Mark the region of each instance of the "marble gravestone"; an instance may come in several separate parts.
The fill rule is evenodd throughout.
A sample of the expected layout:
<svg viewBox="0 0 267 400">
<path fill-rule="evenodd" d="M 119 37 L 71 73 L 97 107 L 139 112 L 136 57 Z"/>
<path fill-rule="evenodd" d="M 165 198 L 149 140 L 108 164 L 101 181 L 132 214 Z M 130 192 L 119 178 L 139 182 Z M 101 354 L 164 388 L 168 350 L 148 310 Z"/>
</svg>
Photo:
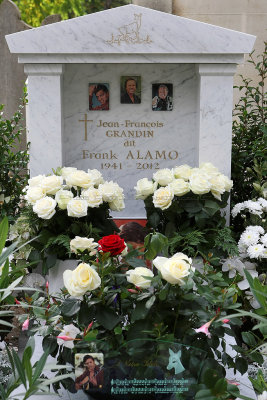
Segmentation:
<svg viewBox="0 0 267 400">
<path fill-rule="evenodd" d="M 17 54 L 19 63 L 24 63 L 24 69 L 28 77 L 28 139 L 31 143 L 30 156 L 30 170 L 32 176 L 47 173 L 58 166 L 73 166 L 84 170 L 96 168 L 102 171 L 105 179 L 117 181 L 124 189 L 126 208 L 119 214 L 121 218 L 145 218 L 143 202 L 134 200 L 134 187 L 138 178 L 149 177 L 159 168 L 169 168 L 186 163 L 194 167 L 205 161 L 213 162 L 225 175 L 230 175 L 233 78 L 238 63 L 242 63 L 244 54 L 251 52 L 255 40 L 253 36 L 134 5 L 128 5 L 6 36 L 11 53 Z M 137 104 L 121 104 L 121 77 L 137 77 L 141 102 Z M 89 85 L 104 84 L 109 90 L 109 108 L 101 111 L 97 102 L 95 110 L 89 110 Z M 156 86 L 163 83 L 171 89 L 172 107 L 166 111 L 154 111 L 151 106 Z"/>
</svg>

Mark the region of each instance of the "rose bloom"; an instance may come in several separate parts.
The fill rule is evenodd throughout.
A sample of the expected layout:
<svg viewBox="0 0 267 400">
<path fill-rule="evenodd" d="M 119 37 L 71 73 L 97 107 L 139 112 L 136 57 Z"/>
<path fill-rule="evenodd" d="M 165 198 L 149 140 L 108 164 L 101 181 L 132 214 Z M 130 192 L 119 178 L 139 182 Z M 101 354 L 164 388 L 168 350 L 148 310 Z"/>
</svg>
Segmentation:
<svg viewBox="0 0 267 400">
<path fill-rule="evenodd" d="M 174 195 L 178 196 L 182 196 L 189 192 L 190 190 L 188 182 L 187 182 L 182 179 L 176 179 L 169 184 L 169 185 L 172 189 L 174 193 Z"/>
<path fill-rule="evenodd" d="M 44 219 L 51 219 L 52 217 L 56 212 L 56 210 L 55 209 L 57 204 L 55 199 L 47 196 L 37 201 L 36 202 L 33 206 L 33 211 L 37 214 L 39 218 Z"/>
<path fill-rule="evenodd" d="M 73 271 L 69 270 L 65 270 L 63 274 L 63 279 L 64 285 L 71 296 L 80 296 L 84 295 L 88 291 L 92 291 L 99 287 L 101 283 L 101 280 L 97 272 L 90 265 L 85 263 L 81 263 Z"/>
<path fill-rule="evenodd" d="M 190 176 L 192 172 L 192 168 L 186 164 L 184 165 L 178 166 L 173 169 L 174 177 L 177 179 L 181 178 L 179 179 L 189 180 Z"/>
<path fill-rule="evenodd" d="M 191 175 L 189 182 L 190 189 L 191 189 L 193 193 L 201 195 L 209 192 L 211 188 L 211 183 L 209 182 L 209 178 L 207 174 L 203 173 L 196 172 Z"/>
<path fill-rule="evenodd" d="M 74 172 L 77 171 L 77 168 L 73 167 L 63 167 L 60 172 L 62 177 L 65 179 L 67 179 L 65 178 Z"/>
<path fill-rule="evenodd" d="M 181 285 L 184 283 L 184 278 L 190 275 L 190 272 L 195 270 L 192 266 L 192 259 L 187 257 L 184 253 L 175 253 L 171 258 L 161 257 L 156 257 L 153 262 L 155 266 L 161 273 L 163 279 L 172 284 L 176 284 Z"/>
<path fill-rule="evenodd" d="M 169 184 L 168 186 L 159 188 L 154 192 L 153 199 L 153 203 L 155 207 L 164 210 L 170 207 L 174 196 L 173 189 L 172 189 Z"/>
<path fill-rule="evenodd" d="M 94 186 L 99 186 L 99 184 L 104 183 L 104 180 L 102 176 L 101 172 L 96 169 L 92 169 L 91 171 L 89 168 L 87 172 Z"/>
<path fill-rule="evenodd" d="M 138 199 L 145 200 L 149 195 L 153 194 L 157 186 L 157 183 L 153 183 L 152 179 L 150 182 L 147 178 L 143 178 L 143 179 L 138 180 L 135 188 L 136 192 L 136 199 Z"/>
<path fill-rule="evenodd" d="M 91 187 L 88 189 L 83 191 L 81 197 L 85 200 L 86 200 L 89 207 L 92 208 L 98 208 L 103 202 L 102 195 L 99 189 L 93 188 L 95 187 Z"/>
<path fill-rule="evenodd" d="M 124 199 L 124 195 L 122 194 L 118 194 L 118 195 L 113 201 L 109 203 L 109 206 L 112 211 L 122 211 L 125 207 Z"/>
<path fill-rule="evenodd" d="M 44 177 L 40 184 L 41 188 L 42 187 L 46 194 L 54 195 L 59 190 L 62 188 L 63 180 L 64 179 L 60 176 L 53 175 L 51 176 Z"/>
<path fill-rule="evenodd" d="M 123 194 L 123 189 L 117 184 L 112 181 L 108 182 L 104 182 L 103 184 L 100 184 L 98 189 L 99 189 L 102 195 L 103 201 L 108 202 L 113 202 L 118 196 Z"/>
<path fill-rule="evenodd" d="M 98 247 L 98 243 L 94 242 L 94 239 L 92 238 L 88 238 L 76 236 L 75 238 L 70 241 L 70 248 L 72 253 L 73 251 L 76 255 L 77 254 L 79 249 L 82 252 L 86 250 L 88 251 L 92 251 L 96 249 Z"/>
<path fill-rule="evenodd" d="M 210 181 L 211 185 L 211 192 L 216 199 L 221 200 L 221 196 L 225 191 L 225 181 L 223 175 L 219 174 L 211 177 Z"/>
<path fill-rule="evenodd" d="M 41 187 L 37 186 L 31 186 L 33 187 L 29 187 L 25 196 L 25 200 L 26 199 L 28 203 L 32 205 L 36 203 L 36 201 L 41 199 L 41 198 L 45 197 L 45 195 L 44 191 Z"/>
<path fill-rule="evenodd" d="M 70 191 L 61 189 L 61 190 L 58 191 L 55 196 L 55 200 L 57 201 L 59 208 L 63 210 L 67 209 L 67 205 L 70 200 L 74 197 L 73 193 Z"/>
<path fill-rule="evenodd" d="M 68 216 L 78 218 L 83 217 L 87 215 L 87 211 L 88 205 L 86 200 L 80 199 L 79 197 L 75 197 L 77 198 L 74 198 L 68 202 L 67 207 Z"/>
<path fill-rule="evenodd" d="M 91 177 L 84 171 L 80 170 L 79 170 L 72 172 L 70 175 L 66 176 L 66 182 L 68 186 L 76 186 L 87 189 L 88 188 L 93 185 Z"/>
<path fill-rule="evenodd" d="M 28 184 L 30 187 L 39 186 L 40 186 L 40 185 L 42 181 L 45 177 L 45 175 L 39 175 L 37 176 L 36 176 L 28 180 Z"/>
<path fill-rule="evenodd" d="M 105 253 L 109 252 L 111 256 L 115 256 L 121 254 L 126 247 L 124 240 L 117 235 L 108 235 L 110 236 L 105 236 L 101 239 L 98 241 L 99 245 L 99 250 Z"/>
<path fill-rule="evenodd" d="M 199 169 L 201 170 L 211 177 L 216 175 L 220 173 L 219 172 L 218 168 L 213 165 L 212 163 L 208 162 L 204 163 L 201 163 Z"/>
<path fill-rule="evenodd" d="M 165 168 L 166 169 L 162 169 L 153 174 L 153 178 L 155 182 L 162 186 L 166 186 L 171 182 L 172 182 L 174 178 L 173 171 L 169 169 Z"/>
<path fill-rule="evenodd" d="M 126 275 L 127 277 L 127 281 L 143 289 L 147 288 L 151 286 L 151 281 L 145 277 L 153 277 L 154 275 L 152 271 L 147 268 L 143 267 L 138 267 L 134 269 L 127 271 Z"/>
<path fill-rule="evenodd" d="M 225 189 L 226 191 L 230 191 L 232 189 L 233 185 L 233 181 L 231 180 L 226 176 L 222 174 L 223 180 L 224 178 Z"/>
</svg>

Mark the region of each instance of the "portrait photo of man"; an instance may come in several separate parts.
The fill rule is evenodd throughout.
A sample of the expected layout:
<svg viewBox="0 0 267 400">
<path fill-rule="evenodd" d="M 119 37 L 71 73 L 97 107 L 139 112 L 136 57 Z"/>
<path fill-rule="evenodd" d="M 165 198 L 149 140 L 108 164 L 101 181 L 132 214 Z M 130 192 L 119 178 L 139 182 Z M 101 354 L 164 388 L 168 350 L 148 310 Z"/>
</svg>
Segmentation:
<svg viewBox="0 0 267 400">
<path fill-rule="evenodd" d="M 107 83 L 89 83 L 89 110 L 95 111 L 99 111 L 103 110 L 104 111 L 109 110 L 109 84 Z"/>
<path fill-rule="evenodd" d="M 139 76 L 122 76 L 121 79 L 121 104 L 140 104 L 141 102 L 141 77 Z"/>
<path fill-rule="evenodd" d="M 79 353 L 75 355 L 75 377 L 76 375 L 75 384 L 75 389 L 78 390 L 82 389 L 86 391 L 94 390 L 103 388 L 104 380 L 104 369 L 103 371 L 104 358 L 102 353 L 97 353 L 83 354 Z"/>
<path fill-rule="evenodd" d="M 152 110 L 155 111 L 172 111 L 173 109 L 173 85 L 171 84 L 160 83 L 158 84 L 152 84 Z"/>
</svg>

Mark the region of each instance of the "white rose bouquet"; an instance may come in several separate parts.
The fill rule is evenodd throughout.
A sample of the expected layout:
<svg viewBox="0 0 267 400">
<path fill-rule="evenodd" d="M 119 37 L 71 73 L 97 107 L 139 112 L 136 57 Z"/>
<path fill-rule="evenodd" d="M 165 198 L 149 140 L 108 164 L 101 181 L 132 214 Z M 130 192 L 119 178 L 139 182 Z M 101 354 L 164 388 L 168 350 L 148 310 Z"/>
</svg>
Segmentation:
<svg viewBox="0 0 267 400">
<path fill-rule="evenodd" d="M 51 175 L 47 176 L 41 175 L 31 178 L 24 190 L 24 194 L 25 206 L 22 212 L 25 219 L 34 229 L 35 236 L 39 235 L 38 242 L 33 242 L 32 247 L 37 251 L 40 247 L 39 242 L 44 246 L 50 260 L 48 266 L 52 265 L 56 258 L 66 259 L 71 255 L 70 240 L 78 236 L 83 237 L 93 237 L 97 239 L 101 234 L 110 234 L 118 230 L 110 215 L 110 210 L 115 211 L 121 211 L 124 207 L 124 197 L 123 190 L 116 182 L 106 182 L 100 172 L 95 169 L 86 172 L 72 167 L 59 168 Z"/>
<path fill-rule="evenodd" d="M 199 168 L 193 168 L 188 165 L 181 165 L 171 169 L 165 168 L 154 173 L 152 179 L 144 178 L 139 180 L 135 186 L 136 194 L 136 199 L 140 199 L 144 201 L 147 214 L 148 226 L 160 232 L 169 237 L 173 237 L 178 233 L 183 235 L 184 231 L 191 232 L 195 230 L 200 230 L 210 242 L 201 249 L 207 251 L 206 255 L 215 244 L 216 234 L 210 229 L 217 229 L 220 225 L 222 228 L 225 224 L 221 211 L 226 207 L 232 185 L 232 181 L 226 176 L 221 173 L 215 166 L 208 162 L 200 165 Z"/>
</svg>

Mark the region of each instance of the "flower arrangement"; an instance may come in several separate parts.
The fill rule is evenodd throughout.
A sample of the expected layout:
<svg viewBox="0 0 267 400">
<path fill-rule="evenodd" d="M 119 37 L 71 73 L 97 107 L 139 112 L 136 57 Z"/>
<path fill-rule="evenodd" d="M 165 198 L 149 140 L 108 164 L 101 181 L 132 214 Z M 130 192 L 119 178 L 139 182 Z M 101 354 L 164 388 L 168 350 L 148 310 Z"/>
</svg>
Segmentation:
<svg viewBox="0 0 267 400">
<path fill-rule="evenodd" d="M 185 243 L 187 239 L 186 235 L 190 234 L 193 243 L 192 247 L 196 250 L 196 243 L 203 254 L 207 254 L 217 246 L 221 246 L 224 241 L 231 236 L 230 231 L 225 227 L 225 219 L 222 215 L 222 210 L 227 206 L 227 202 L 232 185 L 232 181 L 227 177 L 219 172 L 217 168 L 210 163 L 202 163 L 199 168 L 192 168 L 187 165 L 181 165 L 171 169 L 162 169 L 153 174 L 153 179 L 143 178 L 138 181 L 135 188 L 136 192 L 136 199 L 141 199 L 144 201 L 147 214 L 148 226 L 154 229 L 172 239 L 171 246 L 174 252 L 187 250 Z M 217 240 L 217 229 L 221 230 L 224 228 L 224 234 Z"/>
<path fill-rule="evenodd" d="M 29 226 L 28 234 L 30 238 L 38 235 L 39 239 L 31 243 L 31 248 L 24 249 L 24 256 L 27 249 L 27 259 L 31 261 L 36 260 L 38 251 L 40 257 L 48 259 L 48 254 L 50 261 L 46 262 L 44 272 L 55 263 L 56 258 L 65 259 L 71 255 L 70 240 L 76 237 L 93 237 L 98 238 L 105 233 L 110 234 L 118 230 L 110 215 L 110 211 L 121 211 L 124 207 L 124 198 L 123 189 L 116 183 L 112 181 L 108 182 L 104 180 L 100 172 L 94 169 L 87 172 L 70 167 L 56 169 L 53 174 L 48 176 L 40 175 L 29 179 L 28 184 L 24 190 L 24 198 L 25 204 L 21 217 L 12 229 L 11 238 L 23 242 L 24 238 L 21 236 L 22 226 Z"/>
<path fill-rule="evenodd" d="M 20 305 L 26 309 L 25 321 L 32 320 L 32 332 L 39 332 L 43 337 L 43 347 L 55 357 L 60 364 L 70 363 L 74 366 L 74 354 L 104 353 L 104 384 L 96 398 L 108 400 L 112 398 L 111 391 L 116 389 L 111 385 L 114 379 L 173 379 L 186 380 L 186 390 L 178 392 L 181 399 L 193 399 L 205 396 L 226 399 L 239 396 L 239 389 L 225 378 L 225 368 L 235 368 L 243 373 L 247 367 L 247 362 L 239 352 L 245 350 L 238 348 L 236 358 L 228 357 L 224 351 L 224 334 L 230 332 L 234 336 L 234 327 L 240 323 L 238 318 L 228 320 L 228 315 L 241 306 L 234 303 L 235 289 L 228 290 L 228 285 L 222 278 L 221 272 L 217 272 L 207 263 L 202 274 L 192 266 L 192 259 L 182 252 L 169 257 L 164 249 L 164 256 L 154 257 L 152 269 L 147 268 L 144 259 L 139 257 L 142 253 L 135 249 L 129 249 L 123 239 L 116 235 L 109 235 L 100 239 L 97 246 L 92 237 L 88 238 L 87 249 L 83 241 L 75 244 L 75 253 L 85 258 L 78 266 L 64 272 L 64 287 L 61 295 L 41 297 L 37 294 L 20 301 Z M 138 396 L 128 392 L 127 398 L 132 399 L 140 398 L 149 400 L 156 399 L 155 394 L 146 392 Z M 74 389 L 74 381 L 61 379 L 61 383 L 72 392 Z M 246 351 L 246 360 L 258 353 L 254 348 L 252 352 Z M 66 372 L 62 369 L 58 374 L 58 378 Z M 168 393 L 166 398 L 170 398 L 172 392 L 170 388 Z M 222 350 L 218 351 L 218 346 L 222 342 Z M 60 387 L 54 384 L 54 388 Z"/>
</svg>

